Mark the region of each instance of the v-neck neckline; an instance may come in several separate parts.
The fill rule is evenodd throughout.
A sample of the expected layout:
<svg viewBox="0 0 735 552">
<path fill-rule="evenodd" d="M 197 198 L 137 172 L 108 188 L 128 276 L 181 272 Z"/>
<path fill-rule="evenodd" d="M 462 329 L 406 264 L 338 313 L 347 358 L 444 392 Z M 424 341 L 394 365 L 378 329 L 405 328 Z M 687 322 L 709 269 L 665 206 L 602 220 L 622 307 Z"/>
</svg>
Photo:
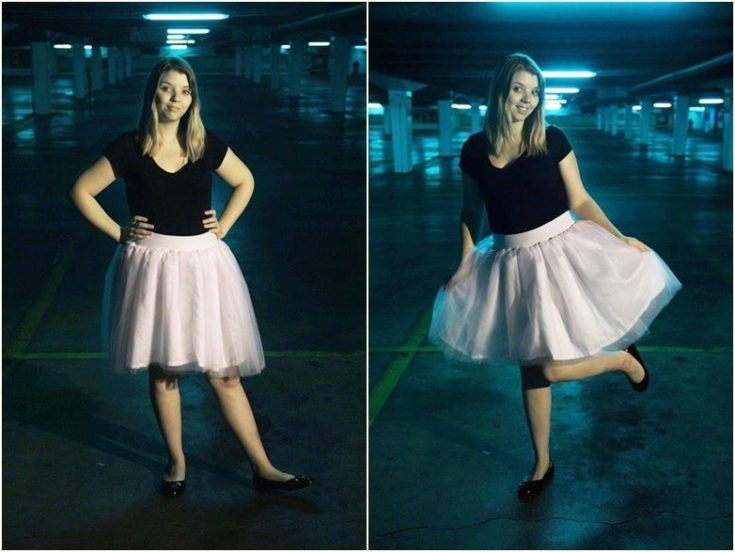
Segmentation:
<svg viewBox="0 0 735 552">
<path fill-rule="evenodd" d="M 149 158 L 158 169 L 164 173 L 170 175 L 177 175 L 187 167 L 188 167 L 190 163 L 188 159 L 186 163 L 180 167 L 177 171 L 173 172 L 171 172 L 160 166 L 156 160 L 151 156 L 148 156 Z"/>
</svg>

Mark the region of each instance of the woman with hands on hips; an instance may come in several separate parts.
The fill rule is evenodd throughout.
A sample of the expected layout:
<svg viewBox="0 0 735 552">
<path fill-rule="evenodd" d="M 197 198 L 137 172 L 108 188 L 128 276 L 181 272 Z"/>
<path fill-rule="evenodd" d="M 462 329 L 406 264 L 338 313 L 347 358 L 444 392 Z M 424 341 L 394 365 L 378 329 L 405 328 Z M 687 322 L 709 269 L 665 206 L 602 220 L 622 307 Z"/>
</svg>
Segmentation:
<svg viewBox="0 0 735 552">
<path fill-rule="evenodd" d="M 190 65 L 180 57 L 162 59 L 149 73 L 137 130 L 122 134 L 102 151 L 104 155 L 78 177 L 69 194 L 79 211 L 93 226 L 120 243 L 107 272 L 103 310 L 103 347 L 116 371 L 137 373 L 148 369 L 151 401 L 169 457 L 159 490 L 166 496 L 178 496 L 185 491 L 186 462 L 183 449 L 179 376 L 186 373 L 204 373 L 212 387 L 225 417 L 245 451 L 253 470 L 253 485 L 259 491 L 299 490 L 313 483 L 309 477 L 291 475 L 273 467 L 263 447 L 257 426 L 240 378 L 257 374 L 264 368 L 264 355 L 248 288 L 235 257 L 222 240 L 249 203 L 255 186 L 251 172 L 223 141 L 202 125 L 197 79 Z M 118 225 L 94 198 L 118 177 L 125 179 L 126 197 L 133 218 L 125 228 Z M 220 219 L 211 207 L 212 171 L 234 188 Z"/>
<path fill-rule="evenodd" d="M 525 502 L 534 499 L 551 480 L 555 469 L 550 455 L 551 383 L 579 380 L 614 370 L 623 373 L 635 391 L 645 391 L 650 378 L 634 343 L 647 333 L 649 325 L 682 286 L 660 256 L 638 240 L 620 233 L 584 188 L 573 149 L 560 129 L 544 125 L 544 77 L 538 65 L 526 54 L 512 54 L 503 59 L 495 71 L 488 100 L 484 131 L 471 135 L 463 145 L 460 159 L 464 194 L 460 225 L 461 250 L 459 267 L 436 295 L 429 338 L 451 356 L 464 360 L 483 362 L 495 359 L 519 364 L 526 416 L 536 459 L 529 477 L 519 485 L 518 497 Z M 493 236 L 480 239 L 484 210 Z"/>
</svg>

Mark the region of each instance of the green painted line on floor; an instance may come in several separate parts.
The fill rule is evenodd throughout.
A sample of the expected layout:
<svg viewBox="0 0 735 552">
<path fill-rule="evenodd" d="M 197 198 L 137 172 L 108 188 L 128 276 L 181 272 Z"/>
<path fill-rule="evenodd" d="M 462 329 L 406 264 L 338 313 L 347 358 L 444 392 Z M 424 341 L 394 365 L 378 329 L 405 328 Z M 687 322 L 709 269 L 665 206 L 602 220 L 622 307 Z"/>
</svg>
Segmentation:
<svg viewBox="0 0 735 552">
<path fill-rule="evenodd" d="M 35 352 L 9 353 L 3 357 L 3 360 L 99 360 L 103 358 L 102 352 L 69 352 L 63 351 L 55 352 Z M 365 355 L 365 351 L 334 352 L 336 351 L 282 350 L 280 351 L 265 351 L 266 358 L 280 357 L 299 358 L 341 358 L 347 356 L 353 356 L 357 357 Z"/>
<path fill-rule="evenodd" d="M 30 342 L 35 332 L 51 304 L 74 255 L 74 248 L 72 244 L 67 245 L 45 281 L 41 291 L 33 306 L 21 323 L 17 332 L 6 351 L 7 356 L 17 355 L 23 353 Z"/>
<path fill-rule="evenodd" d="M 733 352 L 733 346 L 718 346 L 706 348 L 665 346 L 664 345 L 658 346 L 653 345 L 651 346 L 637 346 L 641 352 L 651 352 L 656 353 L 660 352 L 673 353 L 686 353 Z M 442 351 L 440 347 L 430 345 L 426 346 L 380 346 L 370 347 L 369 353 L 374 354 L 417 353 L 441 353 Z"/>
<path fill-rule="evenodd" d="M 404 346 L 406 350 L 400 352 L 400 356 L 392 361 L 385 371 L 381 378 L 370 393 L 369 402 L 369 424 L 372 424 L 404 373 L 418 351 L 418 346 L 425 338 L 431 321 L 432 307 L 429 307 L 413 328 Z"/>
</svg>

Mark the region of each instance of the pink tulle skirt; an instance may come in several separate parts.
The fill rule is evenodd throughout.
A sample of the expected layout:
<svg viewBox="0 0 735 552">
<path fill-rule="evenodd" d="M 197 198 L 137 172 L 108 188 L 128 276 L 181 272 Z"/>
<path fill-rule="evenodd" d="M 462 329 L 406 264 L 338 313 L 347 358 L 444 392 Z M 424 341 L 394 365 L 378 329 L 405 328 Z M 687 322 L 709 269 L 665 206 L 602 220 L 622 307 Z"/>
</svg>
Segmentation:
<svg viewBox="0 0 735 552">
<path fill-rule="evenodd" d="M 626 244 L 595 223 L 583 220 L 575 222 L 569 211 L 543 226 L 520 234 L 491 236 L 479 242 L 463 271 L 464 276 L 448 288 L 443 287 L 437 292 L 428 339 L 459 360 L 484 361 L 495 359 L 522 364 L 530 364 L 552 360 L 572 360 L 626 347 L 646 334 L 653 320 L 681 288 L 681 284 L 663 260 L 653 251 L 642 252 Z"/>
<path fill-rule="evenodd" d="M 203 372 L 216 377 L 250 376 L 259 373 L 265 365 L 261 342 L 248 288 L 238 264 L 229 247 L 211 232 L 193 236 L 174 236 L 155 233 L 145 239 L 118 246 L 107 271 L 103 303 L 102 330 L 103 351 L 117 372 L 137 372 L 157 364 L 167 373 Z"/>
</svg>

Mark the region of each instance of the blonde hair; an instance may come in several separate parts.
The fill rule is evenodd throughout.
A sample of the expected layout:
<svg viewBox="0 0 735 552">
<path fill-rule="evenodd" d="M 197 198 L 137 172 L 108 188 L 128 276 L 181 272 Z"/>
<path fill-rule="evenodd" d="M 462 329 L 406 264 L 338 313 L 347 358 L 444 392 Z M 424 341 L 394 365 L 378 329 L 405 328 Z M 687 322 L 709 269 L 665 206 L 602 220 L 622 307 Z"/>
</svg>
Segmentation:
<svg viewBox="0 0 735 552">
<path fill-rule="evenodd" d="M 161 138 L 158 127 L 158 111 L 156 106 L 155 97 L 162 75 L 169 70 L 177 71 L 187 76 L 192 101 L 188 109 L 181 119 L 178 128 L 177 137 L 181 146 L 186 151 L 186 156 L 190 162 L 195 162 L 203 157 L 206 145 L 206 131 L 200 115 L 200 100 L 196 77 L 190 64 L 180 57 L 170 56 L 159 61 L 149 74 L 145 88 L 138 126 L 138 140 L 143 155 L 155 156 L 161 145 Z"/>
<path fill-rule="evenodd" d="M 545 81 L 541 70 L 534 60 L 527 55 L 520 53 L 514 53 L 505 57 L 496 68 L 489 91 L 484 127 L 484 131 L 489 141 L 491 153 L 495 155 L 499 155 L 503 147 L 510 137 L 510 127 L 511 121 L 505 109 L 506 102 L 510 92 L 513 75 L 520 70 L 526 71 L 536 76 L 539 83 L 538 95 L 539 99 L 539 104 L 524 122 L 521 137 L 521 153 L 526 152 L 531 156 L 547 154 L 547 150 L 544 113 L 543 109 L 544 101 Z"/>
</svg>

